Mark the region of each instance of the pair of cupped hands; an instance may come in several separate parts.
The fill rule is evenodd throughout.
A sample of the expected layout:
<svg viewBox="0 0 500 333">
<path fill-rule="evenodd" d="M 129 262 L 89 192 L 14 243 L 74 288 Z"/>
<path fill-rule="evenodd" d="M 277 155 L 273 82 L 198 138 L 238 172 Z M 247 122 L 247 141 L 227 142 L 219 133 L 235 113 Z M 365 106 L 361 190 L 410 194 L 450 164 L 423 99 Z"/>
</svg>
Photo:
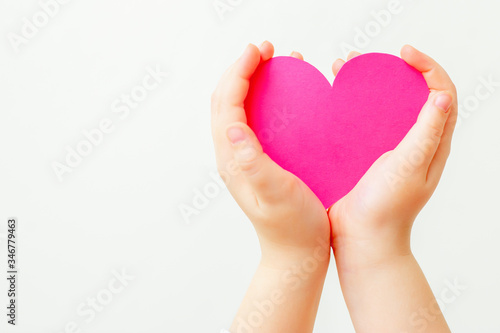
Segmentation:
<svg viewBox="0 0 500 333">
<path fill-rule="evenodd" d="M 422 73 L 428 85 L 430 94 L 413 127 L 395 149 L 384 154 L 377 160 L 349 193 L 326 210 L 314 193 L 298 178 L 278 165 L 264 152 L 255 134 L 247 124 L 244 102 L 248 92 L 251 78 L 259 64 L 273 57 L 274 49 L 272 44 L 266 41 L 259 46 L 248 45 L 238 60 L 226 70 L 212 96 L 212 130 L 218 169 L 232 196 L 252 222 L 257 233 L 261 247 L 263 264 L 277 269 L 284 269 L 306 258 L 318 255 L 318 244 L 329 244 L 320 248 L 324 256 L 329 256 L 331 243 L 340 275 L 342 271 L 350 272 L 369 267 L 377 267 L 392 259 L 411 255 L 410 235 L 413 222 L 436 188 L 448 158 L 458 110 L 456 89 L 448 74 L 436 61 L 407 44 L 401 49 L 401 56 L 404 61 Z M 333 75 L 337 74 L 345 62 L 339 58 L 332 64 Z M 293 52 L 291 56 L 303 60 L 301 53 Z M 352 51 L 347 60 L 360 54 Z"/>
</svg>

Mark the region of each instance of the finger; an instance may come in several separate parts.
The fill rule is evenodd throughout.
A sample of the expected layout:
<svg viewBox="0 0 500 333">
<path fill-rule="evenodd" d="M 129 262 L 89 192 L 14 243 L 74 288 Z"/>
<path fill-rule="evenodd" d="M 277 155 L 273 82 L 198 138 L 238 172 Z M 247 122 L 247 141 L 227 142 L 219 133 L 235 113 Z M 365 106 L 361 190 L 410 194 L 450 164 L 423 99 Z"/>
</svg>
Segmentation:
<svg viewBox="0 0 500 333">
<path fill-rule="evenodd" d="M 215 149 L 217 164 L 220 171 L 225 171 L 230 165 L 232 155 L 230 146 L 228 142 L 224 131 L 228 124 L 235 122 L 239 122 L 246 123 L 246 117 L 244 107 L 244 101 L 248 92 L 250 78 L 260 62 L 261 58 L 260 50 L 255 46 L 250 44 L 245 50 L 240 58 L 225 72 L 212 96 L 212 133 Z"/>
<path fill-rule="evenodd" d="M 335 60 L 335 61 L 332 65 L 332 71 L 335 77 L 336 76 L 337 76 L 340 70 L 345 63 L 345 61 L 339 58 L 340 59 Z"/>
<path fill-rule="evenodd" d="M 273 44 L 268 41 L 264 41 L 259 47 L 260 52 L 262 61 L 266 61 L 272 58 L 274 54 L 274 48 Z"/>
<path fill-rule="evenodd" d="M 429 167 L 427 178 L 436 182 L 439 180 L 449 155 L 450 154 L 452 138 L 458 114 L 458 105 L 456 88 L 446 71 L 433 59 L 409 45 L 405 45 L 401 51 L 401 55 L 404 60 L 422 73 L 431 91 L 444 91 L 450 93 L 453 98 L 452 105 L 450 109 L 448 118 L 442 135 L 441 142 Z"/>
<path fill-rule="evenodd" d="M 339 75 L 338 74 L 338 73 L 345 63 L 346 61 L 345 61 L 341 59 L 337 59 L 333 64 L 332 67 L 332 71 L 335 76 Z M 361 55 L 362 54 L 356 51 L 351 51 L 348 55 L 347 60 L 348 61 L 352 59 L 357 56 Z"/>
<path fill-rule="evenodd" d="M 348 61 L 356 57 L 357 56 L 361 55 L 362 54 L 356 51 L 352 51 L 348 54 L 347 61 Z"/>
<path fill-rule="evenodd" d="M 283 187 L 293 181 L 293 177 L 273 161 L 268 155 L 264 153 L 262 147 L 254 133 L 245 123 L 233 123 L 228 125 L 226 131 L 227 139 L 231 146 L 234 160 L 239 168 L 245 186 L 250 187 L 258 203 L 269 202 L 275 199 L 282 197 L 283 191 Z M 241 187 L 241 184 L 236 185 Z"/>
<path fill-rule="evenodd" d="M 446 72 L 435 60 L 411 46 L 406 44 L 401 50 L 401 56 L 404 61 L 422 73 L 427 83 L 428 87 L 432 90 L 447 91 L 453 94 L 456 89 L 452 81 Z"/>
<path fill-rule="evenodd" d="M 254 44 L 249 44 L 244 51 L 238 60 L 225 71 L 213 95 L 218 107 L 215 111 L 219 112 L 227 110 L 229 109 L 226 107 L 242 106 L 245 98 L 248 92 L 250 78 L 255 71 L 260 62 L 260 51 Z"/>
<path fill-rule="evenodd" d="M 222 123 L 223 126 L 236 121 L 246 122 L 246 118 L 243 106 L 249 87 L 249 81 L 251 76 L 254 72 L 260 62 L 260 51 L 255 45 L 249 44 L 239 59 L 226 70 L 212 96 L 212 112 L 213 128 L 215 131 L 217 123 Z"/>
<path fill-rule="evenodd" d="M 294 51 L 293 50 L 290 56 L 296 58 L 300 60 L 304 60 L 304 59 L 301 53 Z"/>
<path fill-rule="evenodd" d="M 416 172 L 425 171 L 421 173 L 427 177 L 428 168 L 440 144 L 445 125 L 448 118 L 453 98 L 449 93 L 439 93 L 435 94 L 431 94 L 422 109 L 418 117 L 417 121 L 405 137 L 396 148 L 393 155 L 397 159 L 393 162 L 404 167 L 405 171 L 409 175 L 415 174 Z"/>
<path fill-rule="evenodd" d="M 430 181 L 436 185 L 440 178 L 442 174 L 448 158 L 450 154 L 451 150 L 452 137 L 454 131 L 458 115 L 456 101 L 449 112 L 450 114 L 446 123 L 443 135 L 442 134 L 441 142 L 429 167 L 427 176 L 427 180 Z"/>
</svg>

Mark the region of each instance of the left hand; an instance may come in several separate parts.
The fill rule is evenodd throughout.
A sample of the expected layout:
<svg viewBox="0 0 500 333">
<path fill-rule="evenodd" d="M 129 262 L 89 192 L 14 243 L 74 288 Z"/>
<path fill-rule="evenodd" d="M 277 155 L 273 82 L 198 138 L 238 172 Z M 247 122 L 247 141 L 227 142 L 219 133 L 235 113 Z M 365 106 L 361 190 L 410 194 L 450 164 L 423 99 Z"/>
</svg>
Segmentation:
<svg viewBox="0 0 500 333">
<path fill-rule="evenodd" d="M 280 167 L 265 154 L 256 136 L 246 123 L 244 104 L 249 88 L 249 80 L 259 64 L 273 57 L 274 49 L 271 43 L 265 42 L 258 48 L 251 43 L 245 50 L 242 56 L 225 72 L 212 96 L 212 132 L 215 148 L 218 169 L 233 197 L 252 222 L 258 235 L 262 250 L 262 261 L 271 265 L 287 265 L 287 263 L 301 261 L 319 251 L 323 257 L 329 257 L 330 249 L 330 227 L 327 214 L 321 202 L 305 184 L 294 175 Z M 291 55 L 302 60 L 301 54 L 295 53 Z"/>
</svg>

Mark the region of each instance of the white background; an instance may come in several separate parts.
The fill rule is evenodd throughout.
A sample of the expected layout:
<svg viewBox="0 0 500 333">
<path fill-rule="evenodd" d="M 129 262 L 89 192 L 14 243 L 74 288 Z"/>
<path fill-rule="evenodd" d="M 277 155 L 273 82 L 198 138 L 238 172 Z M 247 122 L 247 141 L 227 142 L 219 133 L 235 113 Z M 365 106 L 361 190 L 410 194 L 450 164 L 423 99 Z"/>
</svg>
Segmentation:
<svg viewBox="0 0 500 333">
<path fill-rule="evenodd" d="M 224 188 L 199 214 L 186 221 L 178 210 L 181 204 L 191 205 L 196 192 L 212 182 L 210 173 L 216 171 L 210 134 L 209 97 L 224 69 L 236 59 L 249 42 L 257 44 L 266 39 L 275 43 L 277 56 L 299 51 L 332 82 L 331 63 L 344 55 L 339 45 L 346 43 L 356 47 L 355 34 L 375 20 L 369 13 L 387 8 L 389 0 L 349 1 L 231 0 L 233 10 L 218 16 L 212 1 L 74 0 L 60 6 L 59 11 L 16 51 L 8 37 L 11 32 L 20 35 L 24 17 L 30 20 L 42 9 L 35 0 L 2 0 L 0 4 L 0 270 L 6 272 L 6 219 L 12 215 L 19 219 L 19 292 L 18 327 L 6 326 L 6 281 L 0 273 L 1 332 L 65 332 L 66 324 L 75 322 L 80 332 L 215 332 L 229 326 L 260 258 L 258 243 L 251 225 Z M 398 55 L 400 47 L 407 42 L 426 52 L 443 65 L 457 85 L 460 96 L 462 122 L 455 135 L 453 151 L 438 190 L 418 218 L 413 233 L 413 250 L 438 298 L 454 279 L 468 287 L 443 309 L 453 332 L 500 332 L 500 214 L 499 210 L 500 166 L 500 86 L 475 106 L 475 92 L 489 76 L 500 83 L 499 2 L 490 0 L 400 0 L 402 11 L 360 48 L 362 52 L 384 52 Z M 353 332 L 332 261 L 314 332 Z M 66 145 L 75 148 L 84 137 L 81 131 L 95 129 L 104 117 L 113 120 L 114 130 L 60 182 L 51 166 L 55 162 L 65 163 Z M 112 110 L 112 103 L 141 83 L 149 67 L 169 72 L 167 78 L 123 120 Z M 113 272 L 124 270 L 135 278 L 90 320 L 76 312 L 92 297 L 109 295 L 108 284 L 114 282 Z"/>
</svg>

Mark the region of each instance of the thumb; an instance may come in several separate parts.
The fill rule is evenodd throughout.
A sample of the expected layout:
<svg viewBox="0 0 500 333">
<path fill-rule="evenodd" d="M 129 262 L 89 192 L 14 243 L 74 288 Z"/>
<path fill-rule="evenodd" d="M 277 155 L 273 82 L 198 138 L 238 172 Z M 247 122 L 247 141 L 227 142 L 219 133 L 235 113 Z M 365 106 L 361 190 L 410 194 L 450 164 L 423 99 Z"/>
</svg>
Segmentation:
<svg viewBox="0 0 500 333">
<path fill-rule="evenodd" d="M 233 151 L 234 160 L 238 167 L 243 179 L 242 180 L 248 184 L 257 198 L 265 201 L 269 201 L 283 197 L 283 190 L 285 186 L 294 180 L 292 175 L 274 162 L 268 155 L 264 153 L 261 145 L 253 131 L 245 123 L 234 123 L 227 126 L 226 133 L 227 137 L 231 144 Z"/>
<path fill-rule="evenodd" d="M 453 99 L 449 93 L 445 92 L 438 92 L 440 93 L 431 94 L 421 111 L 416 122 L 405 137 L 395 149 L 394 152 L 399 161 L 404 161 L 407 165 L 409 162 L 414 169 L 420 168 L 427 170 L 439 146 L 446 122 L 448 118 Z"/>
</svg>

